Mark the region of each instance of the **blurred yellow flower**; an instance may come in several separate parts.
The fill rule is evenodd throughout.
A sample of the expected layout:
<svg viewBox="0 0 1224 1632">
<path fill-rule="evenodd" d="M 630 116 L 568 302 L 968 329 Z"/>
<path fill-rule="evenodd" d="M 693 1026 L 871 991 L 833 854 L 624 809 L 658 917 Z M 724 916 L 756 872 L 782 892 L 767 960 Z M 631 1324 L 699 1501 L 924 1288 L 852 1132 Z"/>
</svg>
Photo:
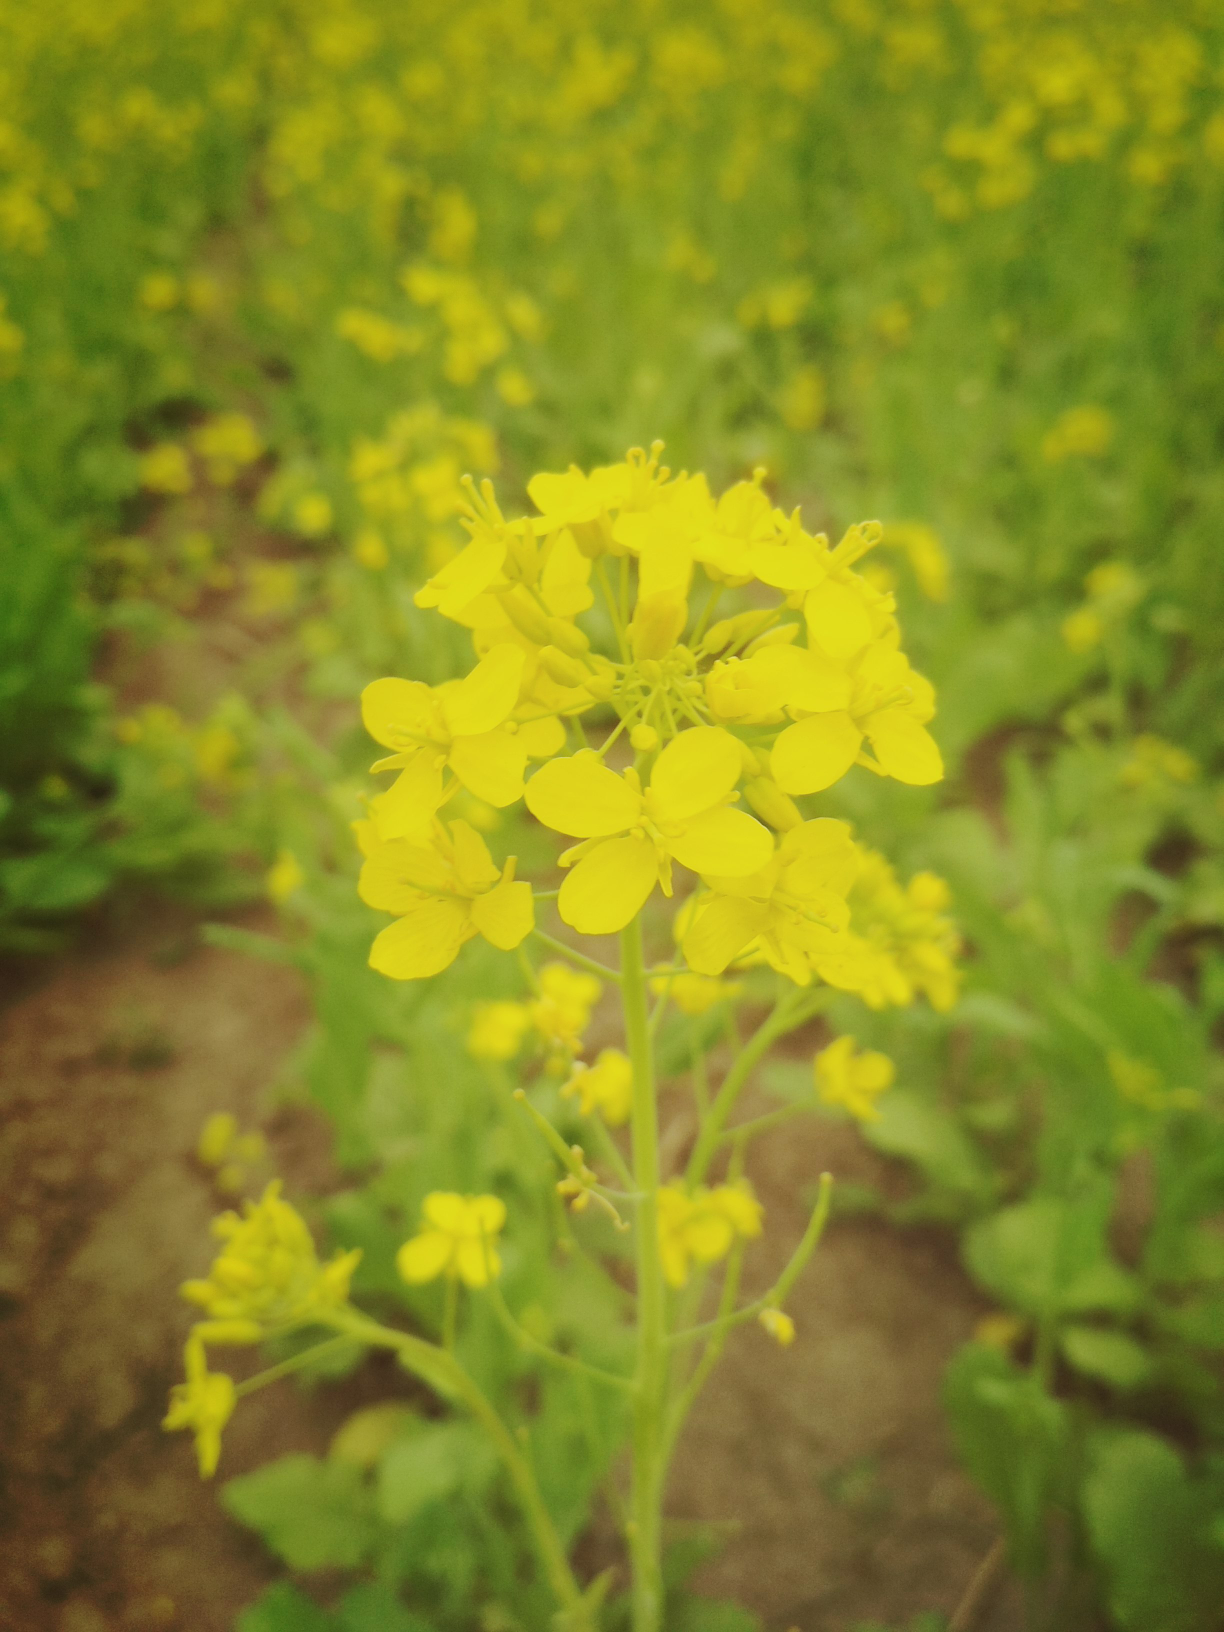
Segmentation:
<svg viewBox="0 0 1224 1632">
<path fill-rule="evenodd" d="M 420 1232 L 400 1248 L 396 1260 L 400 1276 L 410 1284 L 423 1284 L 444 1275 L 461 1280 L 470 1288 L 482 1288 L 501 1273 L 501 1260 L 495 1244 L 506 1220 L 506 1207 L 499 1197 L 490 1194 L 468 1197 L 452 1192 L 433 1192 L 425 1198 Z"/>
<path fill-rule="evenodd" d="M 291 849 L 283 848 L 278 853 L 276 859 L 265 875 L 265 890 L 270 899 L 278 905 L 284 903 L 305 884 L 305 874 Z"/>
<path fill-rule="evenodd" d="M 1095 458 L 1107 452 L 1114 438 L 1115 426 L 1113 416 L 1104 408 L 1093 405 L 1082 405 L 1064 411 L 1042 440 L 1041 451 L 1047 462 L 1056 463 L 1071 457 Z"/>
<path fill-rule="evenodd" d="M 874 1121 L 880 1116 L 876 1101 L 892 1084 L 895 1078 L 894 1062 L 882 1053 L 871 1051 L 857 1052 L 856 1038 L 843 1034 L 814 1057 L 814 1073 L 817 1096 L 823 1104 L 843 1108 L 859 1121 Z"/>
<path fill-rule="evenodd" d="M 632 1107 L 633 1072 L 629 1058 L 618 1048 L 603 1049 L 592 1066 L 579 1064 L 570 1080 L 562 1090 L 562 1097 L 568 1098 L 579 1095 L 581 1112 L 588 1116 L 598 1110 L 609 1126 L 618 1126 L 628 1121 Z"/>
<path fill-rule="evenodd" d="M 169 1408 L 161 1426 L 167 1431 L 190 1429 L 194 1435 L 201 1478 L 211 1478 L 219 1462 L 222 1432 L 233 1413 L 237 1399 L 233 1378 L 223 1373 L 208 1372 L 204 1348 L 198 1338 L 191 1337 L 184 1348 L 186 1381 L 172 1387 Z"/>
<path fill-rule="evenodd" d="M 167 442 L 158 445 L 141 456 L 139 463 L 139 473 L 142 486 L 150 491 L 173 495 L 189 493 L 193 485 L 191 469 L 185 449 L 180 444 Z"/>
<path fill-rule="evenodd" d="M 664 1185 L 658 1192 L 660 1252 L 665 1279 L 676 1289 L 685 1286 L 693 1264 L 708 1265 L 727 1255 L 736 1239 L 755 1239 L 762 1231 L 763 1211 L 745 1179 L 710 1189 L 701 1187 L 691 1193 L 678 1183 Z"/>
<path fill-rule="evenodd" d="M 496 1000 L 475 1004 L 466 1041 L 467 1051 L 473 1058 L 500 1061 L 509 1060 L 519 1051 L 524 1038 L 532 1023 L 531 1015 L 525 1003 L 508 1000 Z"/>
<path fill-rule="evenodd" d="M 794 1341 L 796 1334 L 795 1324 L 791 1317 L 781 1310 L 767 1306 L 758 1317 L 760 1325 L 781 1347 L 787 1347 Z"/>
</svg>

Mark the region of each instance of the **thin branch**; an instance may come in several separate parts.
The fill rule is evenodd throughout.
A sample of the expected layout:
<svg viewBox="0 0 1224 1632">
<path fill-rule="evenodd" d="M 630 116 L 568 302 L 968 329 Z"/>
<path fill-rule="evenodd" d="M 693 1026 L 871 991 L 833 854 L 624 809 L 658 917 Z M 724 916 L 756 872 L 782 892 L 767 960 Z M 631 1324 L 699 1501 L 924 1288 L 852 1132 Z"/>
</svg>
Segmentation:
<svg viewBox="0 0 1224 1632">
<path fill-rule="evenodd" d="M 577 966 L 603 979 L 619 984 L 621 980 L 620 972 L 589 957 L 536 927 L 532 932 L 535 937 L 546 946 L 569 959 Z"/>
</svg>

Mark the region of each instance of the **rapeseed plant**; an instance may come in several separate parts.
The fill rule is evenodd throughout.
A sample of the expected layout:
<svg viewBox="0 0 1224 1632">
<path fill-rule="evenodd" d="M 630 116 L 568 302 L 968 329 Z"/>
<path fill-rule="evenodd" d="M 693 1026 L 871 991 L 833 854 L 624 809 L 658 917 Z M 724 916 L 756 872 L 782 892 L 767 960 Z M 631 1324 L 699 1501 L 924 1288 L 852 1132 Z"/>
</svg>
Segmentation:
<svg viewBox="0 0 1224 1632">
<path fill-rule="evenodd" d="M 578 1212 L 594 1200 L 635 1242 L 637 1362 L 632 1374 L 608 1373 L 531 1338 L 532 1350 L 628 1394 L 633 1416 L 629 1543 L 634 1632 L 658 1632 L 662 1624 L 661 1505 L 668 1461 L 687 1412 L 732 1327 L 755 1318 L 782 1345 L 794 1338 L 784 1299 L 820 1239 L 830 1204 L 826 1174 L 807 1228 L 782 1274 L 762 1297 L 738 1303 L 739 1262 L 765 1221 L 742 1166 L 755 1125 L 727 1125 L 754 1062 L 819 1011 L 826 986 L 859 992 L 873 1006 L 955 1000 L 957 940 L 940 880 L 923 874 L 902 889 L 884 860 L 856 844 L 847 823 L 805 814 L 796 802 L 837 783 L 854 764 L 913 785 L 937 781 L 943 766 L 929 731 L 934 692 L 903 655 L 894 599 L 855 570 L 882 533 L 874 523 L 852 528 L 837 547 L 770 506 L 760 473 L 715 500 L 702 476 L 671 475 L 657 446 L 610 467 L 535 477 L 528 487 L 538 515 L 507 520 L 488 485 L 468 487 L 463 518 L 470 542 L 419 589 L 416 602 L 470 631 L 476 662 L 465 678 L 435 686 L 394 676 L 372 682 L 361 699 L 368 732 L 392 753 L 373 767 L 397 775 L 358 824 L 362 899 L 397 916 L 373 943 L 370 966 L 398 981 L 424 980 L 446 969 L 475 935 L 524 956 L 531 991 L 477 1008 L 467 1048 L 481 1059 L 507 1061 L 534 1032 L 599 1139 L 594 1166 L 518 1091 L 563 1169 L 557 1191 Z M 410 1285 L 444 1278 L 446 1298 L 441 1349 L 359 1317 L 345 1301 L 352 1254 L 321 1268 L 302 1225 L 271 1188 L 245 1221 L 220 1221 L 227 1246 L 208 1279 L 184 1288 L 211 1316 L 196 1336 L 315 1323 L 394 1347 L 421 1376 L 454 1378 L 459 1285 L 493 1300 L 501 1318 L 522 1329 L 501 1298 L 499 1237 L 515 1225 L 498 1195 L 428 1194 L 420 1231 L 399 1249 L 398 1271 Z M 746 982 L 720 978 L 762 964 L 775 971 L 776 1005 L 729 1068 L 712 1102 L 694 1064 L 699 1131 L 683 1173 L 662 1171 L 653 1036 L 669 1001 L 694 1018 L 747 995 Z M 543 827 L 576 842 L 560 853 L 561 889 L 541 895 L 446 806 L 466 792 L 502 808 L 521 801 Z M 892 1061 L 842 1036 L 814 1064 L 819 1097 L 868 1120 L 893 1078 Z M 581 1590 L 542 1511 L 534 1476 L 517 1446 L 508 1464 L 561 1609 L 573 1627 L 594 1627 L 602 1586 Z M 604 984 L 619 989 L 626 1045 L 571 1067 Z M 680 962 L 647 964 L 642 923 L 656 892 L 683 900 L 675 932 Z M 577 934 L 620 937 L 619 969 L 606 965 L 540 929 L 535 903 L 554 899 L 561 921 Z M 726 1262 L 717 1318 L 696 1326 L 681 1293 Z M 199 1404 L 173 1418 L 195 1424 L 210 1465 L 219 1410 Z M 532 937 L 562 956 L 536 973 L 524 951 Z M 733 1151 L 725 1177 L 711 1184 L 709 1173 L 728 1141 Z M 630 1122 L 627 1157 L 605 1132 Z M 749 605 L 715 622 L 724 595 Z"/>
</svg>

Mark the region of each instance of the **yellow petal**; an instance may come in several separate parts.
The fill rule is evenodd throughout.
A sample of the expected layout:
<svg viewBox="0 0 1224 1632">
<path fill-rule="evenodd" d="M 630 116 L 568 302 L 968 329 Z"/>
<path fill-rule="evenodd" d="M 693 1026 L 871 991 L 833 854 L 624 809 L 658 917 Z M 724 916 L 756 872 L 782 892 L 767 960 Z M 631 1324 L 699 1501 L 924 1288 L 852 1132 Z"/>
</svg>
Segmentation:
<svg viewBox="0 0 1224 1632">
<path fill-rule="evenodd" d="M 742 876 L 757 872 L 768 864 L 773 854 L 773 839 L 768 829 L 746 813 L 728 806 L 723 806 L 698 817 L 687 825 L 683 833 L 666 841 L 670 853 L 683 865 L 699 873 L 715 872 L 728 877 Z"/>
<path fill-rule="evenodd" d="M 688 965 L 699 973 L 712 976 L 720 975 L 740 952 L 759 934 L 766 920 L 767 910 L 763 903 L 719 895 L 698 913 L 683 940 L 683 952 Z"/>
<path fill-rule="evenodd" d="M 548 828 L 579 838 L 601 837 L 621 832 L 638 819 L 642 806 L 641 797 L 627 781 L 603 765 L 593 752 L 583 752 L 568 758 L 556 759 L 542 767 L 527 784 L 525 798 L 528 809 Z"/>
<path fill-rule="evenodd" d="M 453 736 L 474 736 L 490 732 L 504 721 L 516 705 L 525 662 L 525 653 L 519 646 L 506 642 L 493 647 L 463 680 L 445 688 L 441 695 L 441 708 L 448 729 Z"/>
<path fill-rule="evenodd" d="M 519 726 L 518 737 L 529 758 L 539 760 L 549 759 L 560 753 L 565 743 L 565 729 L 560 719 L 553 715 L 526 722 Z"/>
<path fill-rule="evenodd" d="M 505 543 L 497 538 L 484 537 L 472 541 L 456 556 L 442 567 L 416 594 L 414 603 L 423 608 L 436 607 L 446 617 L 453 618 L 498 578 L 505 556 Z"/>
<path fill-rule="evenodd" d="M 379 744 L 399 750 L 412 745 L 411 731 L 424 731 L 433 713 L 433 698 L 430 688 L 422 683 L 390 677 L 374 681 L 363 690 L 361 698 L 362 719 L 366 730 Z"/>
<path fill-rule="evenodd" d="M 440 972 L 452 963 L 465 940 L 474 932 L 463 903 L 428 897 L 415 906 L 403 917 L 380 932 L 372 945 L 369 957 L 370 967 L 392 978 L 405 980 L 426 978 Z"/>
<path fill-rule="evenodd" d="M 862 734 L 848 713 L 837 711 L 812 716 L 789 727 L 779 735 L 771 755 L 771 768 L 777 785 L 791 795 L 809 794 L 824 790 L 838 781 L 854 763 L 862 744 Z"/>
<path fill-rule="evenodd" d="M 568 925 L 585 934 L 611 934 L 623 929 L 638 912 L 650 894 L 658 875 L 658 863 L 654 846 L 645 837 L 611 838 L 588 853 L 570 872 L 560 890 L 557 904 L 560 915 Z"/>
<path fill-rule="evenodd" d="M 358 884 L 358 893 L 364 902 L 375 909 L 400 914 L 407 913 L 420 904 L 423 896 L 448 889 L 452 882 L 451 870 L 443 857 L 430 847 L 409 844 L 401 840 L 378 846 L 363 862 Z"/>
<path fill-rule="evenodd" d="M 422 1209 L 424 1219 L 438 1230 L 453 1235 L 462 1234 L 467 1226 L 469 1207 L 467 1199 L 457 1192 L 431 1192 L 425 1198 Z"/>
<path fill-rule="evenodd" d="M 471 906 L 471 921 L 487 941 L 502 950 L 512 950 L 519 946 L 534 927 L 534 908 L 531 885 L 524 881 L 500 883 L 493 889 L 475 899 Z"/>
<path fill-rule="evenodd" d="M 809 593 L 805 599 L 804 610 L 811 646 L 818 649 L 835 664 L 844 663 L 861 650 L 872 638 L 872 624 L 865 598 L 849 585 L 830 579 Z"/>
<path fill-rule="evenodd" d="M 460 1242 L 456 1250 L 455 1257 L 456 1266 L 463 1281 L 470 1288 L 477 1289 L 485 1286 L 499 1275 L 501 1270 L 500 1256 L 489 1241 L 481 1239 Z"/>
<path fill-rule="evenodd" d="M 457 820 L 449 824 L 454 853 L 454 867 L 461 888 L 467 890 L 488 889 L 500 878 L 500 870 L 494 865 L 483 837 L 467 821 Z"/>
<path fill-rule="evenodd" d="M 471 1198 L 468 1209 L 468 1214 L 471 1226 L 486 1236 L 496 1235 L 505 1225 L 507 1214 L 504 1202 L 496 1195 L 486 1194 Z"/>
<path fill-rule="evenodd" d="M 727 731 L 717 726 L 702 726 L 680 732 L 660 753 L 651 776 L 650 787 L 651 802 L 660 819 L 671 822 L 683 821 L 720 803 L 735 786 L 742 771 L 743 762 L 739 742 Z"/>
<path fill-rule="evenodd" d="M 370 801 L 370 813 L 376 835 L 382 842 L 411 837 L 423 842 L 427 838 L 443 796 L 442 770 L 435 752 L 424 750 L 414 756 L 389 789 Z"/>
<path fill-rule="evenodd" d="M 557 536 L 551 547 L 540 578 L 540 595 L 552 614 L 561 617 L 572 617 L 590 607 L 595 599 L 588 585 L 593 562 L 579 550 L 571 532 L 567 528 Z"/>
<path fill-rule="evenodd" d="M 451 769 L 469 791 L 497 808 L 502 808 L 515 802 L 523 793 L 523 778 L 528 753 L 518 735 L 499 729 L 481 735 L 458 738 L 452 746 L 448 760 Z"/>
<path fill-rule="evenodd" d="M 849 675 L 817 651 L 785 648 L 778 651 L 778 658 L 789 663 L 787 704 L 796 710 L 820 712 L 844 709 L 849 705 L 851 686 Z M 784 654 L 788 651 L 794 654 L 788 660 Z M 760 656 L 764 658 L 769 654 L 762 652 Z"/>
<path fill-rule="evenodd" d="M 639 597 L 628 633 L 634 658 L 638 661 L 663 658 L 678 641 L 687 621 L 688 612 L 686 600 L 677 592 L 664 592 L 650 597 Z"/>
<path fill-rule="evenodd" d="M 891 776 L 909 785 L 928 785 L 940 781 L 945 773 L 939 748 L 925 726 L 901 708 L 888 708 L 873 714 L 864 721 L 866 732 L 881 766 Z"/>
<path fill-rule="evenodd" d="M 701 1209 L 685 1227 L 685 1241 L 693 1257 L 700 1263 L 712 1263 L 726 1254 L 729 1250 L 734 1238 L 732 1223 L 723 1214 Z"/>
<path fill-rule="evenodd" d="M 421 1284 L 433 1280 L 445 1270 L 451 1257 L 453 1245 L 450 1236 L 436 1231 L 426 1231 L 405 1243 L 397 1253 L 396 1262 L 400 1277 L 410 1284 Z"/>
</svg>

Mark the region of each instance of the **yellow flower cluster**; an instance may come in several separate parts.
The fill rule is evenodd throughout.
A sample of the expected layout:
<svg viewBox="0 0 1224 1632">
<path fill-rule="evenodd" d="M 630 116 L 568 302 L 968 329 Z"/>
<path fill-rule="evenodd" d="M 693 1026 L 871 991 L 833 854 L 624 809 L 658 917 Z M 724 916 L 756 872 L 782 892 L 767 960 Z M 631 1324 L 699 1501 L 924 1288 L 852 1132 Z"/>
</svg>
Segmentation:
<svg viewBox="0 0 1224 1632">
<path fill-rule="evenodd" d="M 538 515 L 507 520 L 486 481 L 480 494 L 471 484 L 464 519 L 470 542 L 417 591 L 417 602 L 470 629 L 478 661 L 467 677 L 436 687 L 393 677 L 376 681 L 362 695 L 369 734 L 392 752 L 373 767 L 399 773 L 361 826 L 364 900 L 401 916 L 375 943 L 374 965 L 402 979 L 435 973 L 478 931 L 497 946 L 516 947 L 534 926 L 530 890 L 493 864 L 481 839 L 461 820 L 444 827 L 438 813 L 461 789 L 500 809 L 522 798 L 537 821 L 575 841 L 561 856 L 560 916 L 582 934 L 614 934 L 631 921 L 657 888 L 670 897 L 677 865 L 699 876 L 705 887 L 688 915 L 682 950 L 694 974 L 716 978 L 731 962 L 761 956 L 802 985 L 816 973 L 857 990 L 882 985 L 877 953 L 848 939 L 848 895 L 864 865 L 845 823 L 805 819 L 794 800 L 830 788 L 856 764 L 914 785 L 938 781 L 944 768 L 927 724 L 934 712 L 933 690 L 902 652 L 894 598 L 855 569 L 882 534 L 877 524 L 852 527 L 836 547 L 770 505 L 759 472 L 715 499 L 702 476 L 670 475 L 656 447 L 610 467 L 536 476 L 527 487 Z M 593 608 L 598 588 L 612 646 L 603 653 L 576 620 Z M 580 718 L 598 712 L 616 722 L 597 750 L 585 745 Z M 715 621 L 718 601 L 729 593 L 750 607 Z M 850 946 L 873 970 L 851 976 L 844 959 Z M 629 747 L 634 763 L 614 769 L 612 750 Z"/>
<path fill-rule="evenodd" d="M 574 970 L 561 962 L 542 966 L 536 978 L 537 991 L 529 1001 L 497 1000 L 475 1004 L 467 1040 L 468 1052 L 476 1059 L 505 1060 L 515 1057 L 528 1034 L 533 1032 L 544 1047 L 549 1067 L 563 1072 L 582 1049 L 582 1037 L 603 987 L 594 975 Z"/>
<path fill-rule="evenodd" d="M 361 1255 L 359 1250 L 339 1254 L 326 1265 L 320 1264 L 309 1229 L 294 1208 L 280 1197 L 280 1180 L 270 1182 L 258 1202 L 246 1202 L 242 1216 L 228 1211 L 212 1221 L 213 1235 L 224 1244 L 206 1278 L 186 1281 L 181 1289 L 184 1298 L 203 1309 L 211 1322 L 237 1323 L 252 1329 L 248 1341 L 254 1341 L 265 1331 L 307 1322 L 318 1311 L 339 1307 L 347 1301 L 350 1279 Z"/>
<path fill-rule="evenodd" d="M 249 1345 L 268 1335 L 305 1325 L 347 1303 L 350 1279 L 362 1254 L 358 1250 L 337 1254 L 328 1264 L 320 1264 L 309 1230 L 297 1211 L 281 1198 L 279 1180 L 269 1183 L 258 1203 L 248 1201 L 241 1216 L 229 1210 L 213 1220 L 213 1233 L 223 1244 L 207 1278 L 184 1282 L 181 1295 L 204 1311 L 206 1318 L 195 1323 L 185 1345 L 185 1381 L 172 1389 L 170 1407 L 162 1425 L 167 1430 L 192 1429 L 202 1477 L 210 1477 L 218 1466 L 222 1433 L 238 1398 L 230 1376 L 207 1371 L 206 1344 Z M 233 1119 L 222 1115 L 207 1122 L 199 1146 L 200 1159 L 211 1165 L 239 1146 Z"/>
</svg>

